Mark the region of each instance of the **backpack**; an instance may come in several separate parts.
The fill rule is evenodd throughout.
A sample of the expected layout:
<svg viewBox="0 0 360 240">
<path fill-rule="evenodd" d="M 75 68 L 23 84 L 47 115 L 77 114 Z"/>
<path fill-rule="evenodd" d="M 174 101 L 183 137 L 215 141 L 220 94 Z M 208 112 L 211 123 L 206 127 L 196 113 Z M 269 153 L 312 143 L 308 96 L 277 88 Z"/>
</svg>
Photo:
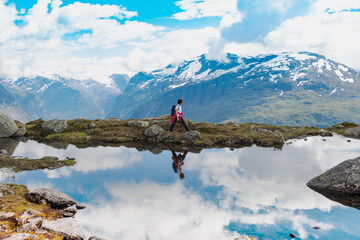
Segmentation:
<svg viewBox="0 0 360 240">
<path fill-rule="evenodd" d="M 174 116 L 175 112 L 176 105 L 173 105 L 171 109 L 171 116 Z"/>
</svg>

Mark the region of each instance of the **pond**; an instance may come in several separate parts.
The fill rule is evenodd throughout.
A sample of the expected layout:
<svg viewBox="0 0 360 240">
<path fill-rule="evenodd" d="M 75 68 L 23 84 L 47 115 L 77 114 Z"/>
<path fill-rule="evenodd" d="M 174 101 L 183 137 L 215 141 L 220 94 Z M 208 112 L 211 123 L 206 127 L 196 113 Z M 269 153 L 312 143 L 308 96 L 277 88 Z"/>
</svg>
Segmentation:
<svg viewBox="0 0 360 240">
<path fill-rule="evenodd" d="M 86 234 L 99 236 L 109 240 L 128 239 L 159 239 L 203 239 L 210 240 L 233 239 L 242 234 L 247 234 L 256 239 L 290 239 L 289 234 L 294 234 L 304 239 L 360 239 L 360 231 L 359 210 L 332 201 L 313 191 L 306 186 L 307 181 L 345 160 L 360 156 L 360 140 L 348 141 L 340 135 L 328 138 L 312 137 L 307 140 L 294 140 L 285 144 L 282 150 L 253 146 L 240 149 L 205 149 L 198 153 L 187 152 L 181 168 L 184 178 L 180 179 L 177 167 L 173 168 L 173 152 L 163 151 L 157 154 L 147 151 L 139 151 L 134 148 L 118 147 L 92 147 L 80 149 L 72 145 L 59 149 L 32 141 L 20 142 L 12 155 L 36 158 L 45 156 L 74 157 L 77 161 L 76 165 L 53 170 L 41 170 L 16 173 L 14 180 L 4 173 L 0 178 L 2 182 L 13 182 L 26 185 L 30 189 L 46 187 L 58 190 L 71 196 L 76 200 L 85 204 L 87 208 L 78 212 L 76 218 L 82 226 Z M 321 229 L 314 229 L 315 225 Z"/>
</svg>

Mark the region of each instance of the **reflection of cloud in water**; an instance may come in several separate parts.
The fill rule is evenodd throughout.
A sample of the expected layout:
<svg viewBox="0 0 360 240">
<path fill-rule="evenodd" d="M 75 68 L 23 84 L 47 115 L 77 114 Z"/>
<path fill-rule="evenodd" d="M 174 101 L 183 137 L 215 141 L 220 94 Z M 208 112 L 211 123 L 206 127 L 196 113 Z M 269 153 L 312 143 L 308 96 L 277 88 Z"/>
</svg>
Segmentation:
<svg viewBox="0 0 360 240">
<path fill-rule="evenodd" d="M 60 159 L 64 159 L 67 157 L 74 157 L 76 160 L 76 165 L 66 168 L 62 168 L 55 170 L 45 170 L 49 178 L 56 178 L 60 176 L 67 176 L 71 175 L 71 171 L 78 171 L 86 173 L 92 171 L 114 169 L 120 169 L 142 160 L 142 156 L 134 149 L 130 149 L 123 147 L 113 148 L 115 147 L 102 147 L 79 149 L 72 145 L 70 145 L 66 150 L 62 149 L 55 149 L 44 144 L 40 144 L 34 141 L 30 141 L 25 144 L 20 143 L 14 154 L 34 158 L 39 158 L 45 156 L 56 156 Z"/>
<path fill-rule="evenodd" d="M 167 186 L 152 182 L 133 183 L 122 182 L 114 184 L 106 184 L 106 188 L 113 198 L 106 201 L 102 200 L 88 204 L 87 209 L 78 213 L 77 218 L 81 223 L 83 228 L 92 234 L 98 235 L 110 240 L 123 239 L 171 239 L 175 240 L 192 239 L 210 239 L 208 240 L 234 239 L 239 233 L 227 231 L 224 227 L 233 222 L 237 222 L 251 224 L 273 224 L 277 221 L 287 222 L 291 221 L 293 227 L 302 237 L 307 236 L 304 226 L 310 227 L 314 225 L 318 225 L 324 230 L 331 229 L 331 225 L 312 220 L 302 214 L 297 214 L 293 211 L 272 209 L 266 212 L 252 214 L 244 213 L 240 210 L 233 211 L 229 209 L 216 206 L 214 203 L 205 201 L 198 193 L 188 190 L 179 182 L 174 183 Z"/>
<path fill-rule="evenodd" d="M 188 161 L 186 165 L 186 169 L 198 170 L 201 172 L 201 180 L 205 186 L 219 186 L 223 187 L 223 193 L 220 197 L 222 207 L 230 207 L 235 205 L 252 209 L 262 209 L 263 206 L 274 206 L 278 208 L 291 209 L 308 209 L 319 208 L 325 210 L 329 210 L 337 204 L 310 190 L 306 185 L 307 181 L 344 160 L 355 157 L 360 154 L 359 142 L 348 143 L 343 139 L 338 137 L 328 138 L 327 142 L 323 142 L 320 137 L 310 138 L 308 142 L 302 141 L 296 141 L 291 145 L 284 147 L 283 151 L 275 151 L 271 149 L 253 147 L 241 149 L 233 152 L 226 150 L 213 152 L 209 151 L 197 155 L 189 154 Z"/>
<path fill-rule="evenodd" d="M 214 204 L 208 202 L 204 202 L 200 196 L 188 190 L 179 182 L 166 186 L 157 183 L 145 182 L 137 184 L 133 183 L 120 182 L 116 184 L 107 184 L 106 188 L 114 199 L 110 201 L 100 203 L 95 206 L 88 206 L 86 210 L 79 212 L 77 216 L 84 228 L 88 230 L 93 234 L 101 236 L 107 239 L 130 239 L 134 240 L 141 239 L 180 239 L 212 239 L 216 240 L 227 239 L 234 239 L 233 233 L 224 230 L 224 225 L 229 224 L 233 214 L 229 211 L 220 209 Z"/>
</svg>

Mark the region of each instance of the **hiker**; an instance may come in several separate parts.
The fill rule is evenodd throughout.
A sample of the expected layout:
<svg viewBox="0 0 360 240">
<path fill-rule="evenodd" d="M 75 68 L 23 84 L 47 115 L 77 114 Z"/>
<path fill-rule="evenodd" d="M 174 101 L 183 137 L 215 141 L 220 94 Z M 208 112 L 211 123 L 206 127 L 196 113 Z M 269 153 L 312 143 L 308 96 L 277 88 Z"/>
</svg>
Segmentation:
<svg viewBox="0 0 360 240">
<path fill-rule="evenodd" d="M 178 103 L 175 107 L 175 105 L 172 107 L 175 108 L 175 112 L 172 117 L 171 121 L 172 123 L 170 127 L 170 132 L 172 132 L 174 127 L 176 123 L 182 124 L 184 127 L 186 131 L 190 131 L 190 130 L 186 124 L 182 116 L 183 116 L 182 109 L 181 104 L 182 106 L 183 101 L 182 99 L 178 99 L 177 103 Z M 173 108 L 172 110 L 173 113 Z"/>
<path fill-rule="evenodd" d="M 183 179 L 185 176 L 181 168 L 184 164 L 183 160 L 184 161 L 187 154 L 187 150 L 185 150 L 184 154 L 179 153 L 178 156 L 173 149 L 172 151 L 171 149 L 173 157 L 172 155 L 172 157 L 173 161 L 172 166 L 175 173 L 178 173 L 179 171 L 179 175 L 180 179 Z"/>
</svg>

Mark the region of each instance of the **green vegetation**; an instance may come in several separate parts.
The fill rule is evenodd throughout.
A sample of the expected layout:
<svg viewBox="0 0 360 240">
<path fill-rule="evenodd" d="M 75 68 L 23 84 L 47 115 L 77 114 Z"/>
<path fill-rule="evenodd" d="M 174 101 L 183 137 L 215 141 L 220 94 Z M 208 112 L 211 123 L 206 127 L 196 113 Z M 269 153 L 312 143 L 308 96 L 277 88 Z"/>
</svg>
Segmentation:
<svg viewBox="0 0 360 240">
<path fill-rule="evenodd" d="M 17 158 L 15 158 L 11 156 L 4 155 L 0 155 L 0 168 L 11 168 L 14 172 L 27 171 L 25 170 L 48 169 L 54 169 L 59 168 L 65 166 L 71 166 L 75 164 L 75 159 L 59 160 L 53 157 L 44 157 L 40 159 Z"/>
<path fill-rule="evenodd" d="M 324 135 L 320 128 L 307 126 L 299 127 L 280 126 L 256 123 L 250 123 L 238 124 L 230 122 L 220 124 L 204 122 L 198 122 L 188 121 L 190 129 L 201 132 L 202 139 L 192 142 L 183 141 L 183 136 L 185 132 L 182 126 L 176 125 L 173 133 L 169 134 L 170 120 L 169 114 L 156 118 L 140 119 L 149 122 L 149 126 L 158 125 L 164 129 L 163 133 L 156 137 L 150 138 L 143 135 L 146 128 L 136 127 L 128 124 L 129 120 L 120 120 L 116 118 L 91 120 L 81 119 L 80 121 L 72 120 L 67 121 L 68 127 L 63 133 L 46 135 L 41 129 L 41 125 L 44 121 L 40 119 L 26 124 L 27 128 L 27 137 L 32 138 L 38 141 L 47 141 L 66 142 L 82 147 L 98 145 L 106 145 L 119 144 L 127 145 L 143 143 L 145 142 L 150 143 L 171 145 L 178 146 L 190 146 L 198 148 L 211 147 L 236 147 L 249 146 L 253 144 L 260 146 L 281 148 L 286 140 L 297 138 L 305 138 L 308 136 Z M 346 136 L 346 129 L 358 126 L 348 122 L 344 122 L 324 129 L 326 135 L 332 135 L 331 131 Z"/>
</svg>

